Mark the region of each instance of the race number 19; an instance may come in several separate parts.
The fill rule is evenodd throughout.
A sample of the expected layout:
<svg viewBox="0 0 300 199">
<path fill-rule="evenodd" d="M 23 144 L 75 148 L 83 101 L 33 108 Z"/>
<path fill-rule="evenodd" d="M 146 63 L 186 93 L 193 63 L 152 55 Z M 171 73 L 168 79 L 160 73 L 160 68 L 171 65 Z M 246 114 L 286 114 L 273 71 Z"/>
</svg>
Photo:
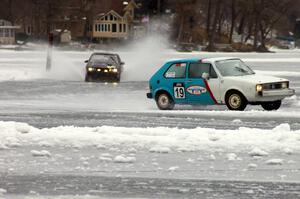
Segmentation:
<svg viewBox="0 0 300 199">
<path fill-rule="evenodd" d="M 185 91 L 184 87 L 179 87 L 175 86 L 174 89 L 174 95 L 176 99 L 184 99 L 185 97 Z"/>
</svg>

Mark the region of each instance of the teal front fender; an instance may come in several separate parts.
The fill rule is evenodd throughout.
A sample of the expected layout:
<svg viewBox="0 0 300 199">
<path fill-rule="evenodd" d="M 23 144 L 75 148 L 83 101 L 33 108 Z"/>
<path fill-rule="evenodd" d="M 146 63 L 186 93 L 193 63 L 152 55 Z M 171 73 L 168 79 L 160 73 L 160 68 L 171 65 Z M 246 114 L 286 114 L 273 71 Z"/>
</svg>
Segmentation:
<svg viewBox="0 0 300 199">
<path fill-rule="evenodd" d="M 155 89 L 153 93 L 153 99 L 156 99 L 157 93 L 163 91 L 167 92 L 171 97 L 173 100 L 174 102 L 174 97 L 171 90 L 169 88 L 165 87 L 160 87 L 156 89 Z"/>
</svg>

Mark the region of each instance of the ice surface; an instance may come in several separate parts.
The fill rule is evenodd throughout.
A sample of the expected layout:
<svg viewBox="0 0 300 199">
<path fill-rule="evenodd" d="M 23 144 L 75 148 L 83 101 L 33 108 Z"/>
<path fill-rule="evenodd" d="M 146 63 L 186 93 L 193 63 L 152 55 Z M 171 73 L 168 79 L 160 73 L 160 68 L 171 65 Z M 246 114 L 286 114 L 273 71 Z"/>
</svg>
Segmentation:
<svg viewBox="0 0 300 199">
<path fill-rule="evenodd" d="M 123 76 L 121 81 L 147 81 L 156 70 L 164 63 L 168 60 L 173 59 L 197 57 L 199 58 L 208 57 L 237 57 L 241 58 L 249 64 L 259 73 L 280 76 L 300 76 L 299 66 L 300 61 L 299 56 L 300 52 L 291 50 L 281 51 L 277 51 L 277 53 L 266 53 L 261 54 L 257 53 L 218 53 L 201 52 L 181 53 L 170 50 L 167 42 L 161 37 L 157 36 L 153 36 L 137 42 L 125 48 L 117 49 L 113 52 L 119 53 L 122 59 L 125 63 Z M 85 73 L 85 65 L 84 60 L 88 59 L 93 51 L 78 52 L 74 51 L 60 51 L 54 48 L 53 53 L 52 70 L 48 72 L 45 71 L 46 59 L 46 50 L 42 51 L 14 51 L 0 50 L 0 81 L 15 81 L 47 79 L 70 81 L 83 81 Z"/>
</svg>

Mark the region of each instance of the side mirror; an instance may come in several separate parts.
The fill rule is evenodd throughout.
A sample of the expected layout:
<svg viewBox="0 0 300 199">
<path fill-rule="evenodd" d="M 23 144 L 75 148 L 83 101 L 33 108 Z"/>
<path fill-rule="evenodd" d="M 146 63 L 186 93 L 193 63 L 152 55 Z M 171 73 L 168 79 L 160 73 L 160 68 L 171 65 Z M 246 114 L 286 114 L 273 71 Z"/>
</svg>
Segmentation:
<svg viewBox="0 0 300 199">
<path fill-rule="evenodd" d="M 124 62 L 119 63 L 122 65 L 123 65 L 126 63 Z"/>
<path fill-rule="evenodd" d="M 88 63 L 89 60 L 85 60 L 84 63 Z"/>
<path fill-rule="evenodd" d="M 202 75 L 202 78 L 206 80 L 209 80 L 210 76 L 209 78 L 209 74 L 204 72 Z"/>
</svg>

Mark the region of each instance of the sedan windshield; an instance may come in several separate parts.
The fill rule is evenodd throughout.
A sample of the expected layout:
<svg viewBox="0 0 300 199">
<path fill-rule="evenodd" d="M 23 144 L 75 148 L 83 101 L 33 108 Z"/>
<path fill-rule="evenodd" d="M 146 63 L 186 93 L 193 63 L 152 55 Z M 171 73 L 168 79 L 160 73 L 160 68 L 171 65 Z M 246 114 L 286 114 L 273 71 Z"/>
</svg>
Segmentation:
<svg viewBox="0 0 300 199">
<path fill-rule="evenodd" d="M 90 60 L 90 64 L 93 65 L 95 65 L 99 64 L 104 63 L 111 65 L 116 65 L 116 63 L 113 57 L 108 55 L 93 55 Z"/>
<path fill-rule="evenodd" d="M 222 76 L 239 76 L 250 75 L 255 74 L 245 63 L 238 59 L 232 59 L 230 60 L 226 60 L 218 61 L 217 60 L 216 65 Z"/>
</svg>

